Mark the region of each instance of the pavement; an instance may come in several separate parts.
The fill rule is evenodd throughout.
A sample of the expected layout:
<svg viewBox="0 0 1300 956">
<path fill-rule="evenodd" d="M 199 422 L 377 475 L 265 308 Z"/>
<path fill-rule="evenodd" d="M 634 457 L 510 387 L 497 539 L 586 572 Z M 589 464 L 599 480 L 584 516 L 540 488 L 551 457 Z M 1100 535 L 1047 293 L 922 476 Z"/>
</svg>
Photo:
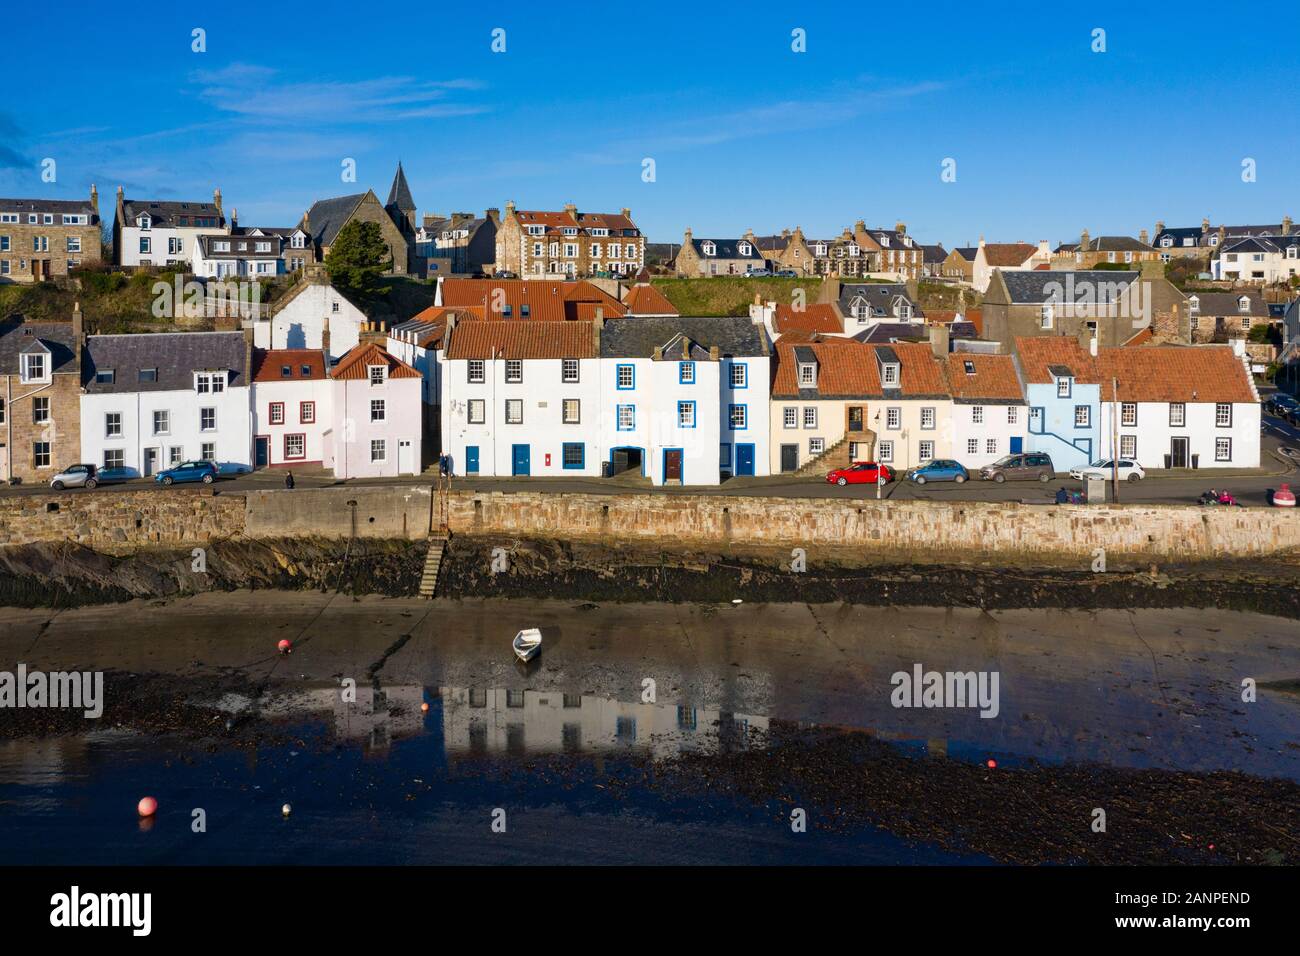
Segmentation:
<svg viewBox="0 0 1300 956">
<path fill-rule="evenodd" d="M 1119 503 L 1146 504 L 1196 504 L 1199 495 L 1211 487 L 1230 490 L 1244 506 L 1270 506 L 1270 492 L 1284 482 L 1300 486 L 1300 429 L 1281 419 L 1264 414 L 1260 469 L 1151 469 L 1141 482 L 1121 482 L 1118 498 Z M 641 493 L 663 495 L 764 496 L 797 498 L 870 499 L 878 497 L 875 485 L 829 485 L 822 476 L 776 476 L 730 478 L 718 486 L 653 487 L 643 478 L 453 478 L 452 490 L 603 494 Z M 999 484 L 976 479 L 962 484 L 930 482 L 922 486 L 899 480 L 882 488 L 880 497 L 891 500 L 949 500 L 1053 504 L 1056 491 L 1062 487 L 1078 489 L 1082 485 L 1061 472 L 1053 482 L 1022 481 Z M 422 481 L 433 482 L 433 476 L 339 480 L 321 468 L 303 468 L 292 471 L 298 488 L 391 484 L 405 486 Z M 277 489 L 284 488 L 285 470 L 277 468 L 219 480 L 213 488 L 218 493 Z M 198 484 L 165 488 L 146 478 L 120 484 L 101 486 L 89 492 L 76 488 L 64 494 L 103 494 L 124 491 L 154 490 L 161 495 L 205 488 Z M 51 494 L 47 485 L 0 486 L 0 497 Z"/>
</svg>

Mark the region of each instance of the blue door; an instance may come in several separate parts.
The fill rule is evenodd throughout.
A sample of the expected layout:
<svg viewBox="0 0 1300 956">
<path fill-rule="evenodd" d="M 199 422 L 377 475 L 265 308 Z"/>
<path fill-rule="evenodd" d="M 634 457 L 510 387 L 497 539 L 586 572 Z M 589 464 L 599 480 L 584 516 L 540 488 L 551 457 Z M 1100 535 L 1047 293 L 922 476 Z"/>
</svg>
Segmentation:
<svg viewBox="0 0 1300 956">
<path fill-rule="evenodd" d="M 1015 454 L 1020 453 L 1023 451 L 1022 447 L 1023 441 L 1022 437 L 1016 436 L 1010 438 L 1010 453 Z"/>
<path fill-rule="evenodd" d="M 479 446 L 467 446 L 465 450 L 465 474 L 479 474 Z"/>
<path fill-rule="evenodd" d="M 513 476 L 528 476 L 530 473 L 530 446 L 526 444 L 516 444 L 512 446 L 512 459 L 513 463 L 512 472 Z"/>
<path fill-rule="evenodd" d="M 754 444 L 735 444 L 735 475 L 740 476 L 754 476 Z"/>
</svg>

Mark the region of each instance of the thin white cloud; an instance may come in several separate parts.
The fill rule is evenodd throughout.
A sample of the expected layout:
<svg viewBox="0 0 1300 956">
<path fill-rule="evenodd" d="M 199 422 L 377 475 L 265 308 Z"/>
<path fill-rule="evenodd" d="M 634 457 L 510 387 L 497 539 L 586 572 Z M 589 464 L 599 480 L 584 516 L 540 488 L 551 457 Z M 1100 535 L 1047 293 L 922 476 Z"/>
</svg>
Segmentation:
<svg viewBox="0 0 1300 956">
<path fill-rule="evenodd" d="M 196 85 L 199 98 L 222 112 L 253 120 L 284 122 L 314 122 L 322 120 L 366 123 L 399 121 L 403 119 L 466 115 L 485 111 L 486 107 L 474 104 L 447 102 L 450 95 L 480 89 L 482 84 L 462 78 L 434 82 L 405 76 L 387 76 L 355 81 L 322 80 L 297 82 L 283 79 L 274 68 L 238 62 L 216 71 L 194 71 L 189 79 Z"/>
</svg>

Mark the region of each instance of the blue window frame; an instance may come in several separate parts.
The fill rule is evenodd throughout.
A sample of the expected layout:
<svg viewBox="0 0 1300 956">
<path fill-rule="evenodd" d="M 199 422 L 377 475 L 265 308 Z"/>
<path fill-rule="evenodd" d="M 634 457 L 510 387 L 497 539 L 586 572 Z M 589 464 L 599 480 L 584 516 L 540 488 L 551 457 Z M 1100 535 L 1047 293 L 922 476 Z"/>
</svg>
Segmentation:
<svg viewBox="0 0 1300 956">
<path fill-rule="evenodd" d="M 679 363 L 679 384 L 695 384 L 696 380 L 695 361 L 683 361 Z"/>
<path fill-rule="evenodd" d="M 747 404 L 733 404 L 729 404 L 729 427 L 733 431 L 747 430 L 748 426 Z"/>
<path fill-rule="evenodd" d="M 681 428 L 688 428 L 692 429 L 696 427 L 696 401 L 677 401 L 677 425 Z"/>
<path fill-rule="evenodd" d="M 748 389 L 748 382 L 747 363 L 743 363 L 733 362 L 730 367 L 729 378 L 731 389 Z"/>
<path fill-rule="evenodd" d="M 616 429 L 619 431 L 630 431 L 635 430 L 635 405 L 616 405 Z"/>
<path fill-rule="evenodd" d="M 616 366 L 616 388 L 619 390 L 633 390 L 635 387 L 635 366 L 630 364 L 620 364 Z"/>
<path fill-rule="evenodd" d="M 562 468 L 568 470 L 585 468 L 585 443 L 579 442 L 575 443 L 562 443 Z"/>
</svg>

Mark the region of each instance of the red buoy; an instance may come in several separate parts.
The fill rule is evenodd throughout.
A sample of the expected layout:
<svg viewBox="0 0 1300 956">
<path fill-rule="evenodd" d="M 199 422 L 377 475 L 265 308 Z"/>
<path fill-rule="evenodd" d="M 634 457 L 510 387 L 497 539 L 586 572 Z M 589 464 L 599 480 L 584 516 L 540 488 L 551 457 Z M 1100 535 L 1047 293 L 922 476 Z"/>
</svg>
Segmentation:
<svg viewBox="0 0 1300 956">
<path fill-rule="evenodd" d="M 147 796 L 140 799 L 137 807 L 139 815 L 146 818 L 151 817 L 155 814 L 158 806 L 156 799 L 149 796 Z"/>
<path fill-rule="evenodd" d="M 426 702 L 422 702 L 421 707 L 421 711 L 427 713 L 429 709 L 429 704 Z"/>
<path fill-rule="evenodd" d="M 994 759 L 990 759 L 985 763 L 989 769 L 994 769 L 998 766 Z"/>
<path fill-rule="evenodd" d="M 281 654 L 290 654 L 292 645 L 288 639 L 281 639 L 278 643 L 278 649 Z"/>
</svg>

